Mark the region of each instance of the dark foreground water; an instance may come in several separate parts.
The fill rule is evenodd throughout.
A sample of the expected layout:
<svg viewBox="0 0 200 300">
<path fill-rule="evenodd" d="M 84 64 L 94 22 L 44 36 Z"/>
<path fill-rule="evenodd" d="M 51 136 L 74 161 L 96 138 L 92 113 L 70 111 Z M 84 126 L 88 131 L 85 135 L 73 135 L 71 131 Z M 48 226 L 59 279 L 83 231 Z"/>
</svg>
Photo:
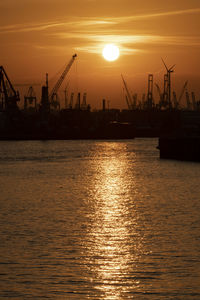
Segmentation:
<svg viewBox="0 0 200 300">
<path fill-rule="evenodd" d="M 160 160 L 157 147 L 158 139 L 136 139 L 127 141 L 46 141 L 0 142 L 0 299 L 116 299 L 200 299 L 200 163 Z"/>
</svg>

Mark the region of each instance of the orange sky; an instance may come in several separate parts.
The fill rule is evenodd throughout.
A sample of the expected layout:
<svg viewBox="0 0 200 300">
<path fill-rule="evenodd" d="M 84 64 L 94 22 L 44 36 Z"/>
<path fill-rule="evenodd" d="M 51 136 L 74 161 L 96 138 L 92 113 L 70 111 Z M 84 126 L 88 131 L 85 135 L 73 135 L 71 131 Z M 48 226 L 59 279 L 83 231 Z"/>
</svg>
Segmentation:
<svg viewBox="0 0 200 300">
<path fill-rule="evenodd" d="M 154 80 L 162 89 L 165 70 L 161 60 L 162 56 L 168 66 L 176 64 L 175 71 L 172 75 L 172 86 L 178 95 L 185 81 L 189 79 L 188 90 L 195 91 L 196 96 L 200 97 L 200 0 L 169 0 L 165 1 L 155 0 L 44 0 L 0 0 L 0 34 L 1 40 L 0 59 L 10 78 L 13 83 L 30 83 L 39 82 L 44 83 L 46 71 L 50 74 L 48 78 L 55 77 L 58 72 L 70 59 L 73 54 L 77 53 L 78 57 L 71 70 L 69 90 L 75 89 L 81 93 L 87 92 L 89 102 L 93 108 L 100 108 L 102 98 L 108 99 L 110 107 L 121 108 L 126 108 L 126 104 L 123 98 L 121 74 L 123 74 L 132 93 L 138 93 L 139 98 L 147 89 L 147 77 L 149 73 L 154 73 Z M 103 46 L 107 43 L 114 43 L 119 46 L 121 55 L 117 61 L 111 62 L 104 60 L 101 53 Z M 156 99 L 156 90 L 153 91 Z"/>
</svg>

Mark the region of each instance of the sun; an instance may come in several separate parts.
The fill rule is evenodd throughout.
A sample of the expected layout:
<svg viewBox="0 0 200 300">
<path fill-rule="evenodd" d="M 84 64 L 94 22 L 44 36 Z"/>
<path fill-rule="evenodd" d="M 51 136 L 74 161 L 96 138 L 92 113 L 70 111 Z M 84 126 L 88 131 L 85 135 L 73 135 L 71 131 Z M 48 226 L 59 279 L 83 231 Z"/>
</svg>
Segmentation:
<svg viewBox="0 0 200 300">
<path fill-rule="evenodd" d="M 112 44 L 107 44 L 103 49 L 102 54 L 104 58 L 108 61 L 115 61 L 117 58 L 118 60 L 118 58 L 120 54 L 119 49 L 116 45 Z"/>
</svg>

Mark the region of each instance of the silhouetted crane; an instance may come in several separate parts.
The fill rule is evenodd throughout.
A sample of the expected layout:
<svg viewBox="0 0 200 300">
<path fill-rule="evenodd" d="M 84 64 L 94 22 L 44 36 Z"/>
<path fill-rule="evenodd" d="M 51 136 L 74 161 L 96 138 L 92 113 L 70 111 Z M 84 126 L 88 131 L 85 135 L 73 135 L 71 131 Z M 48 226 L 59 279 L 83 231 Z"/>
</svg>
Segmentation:
<svg viewBox="0 0 200 300">
<path fill-rule="evenodd" d="M 34 102 L 34 108 L 36 111 L 37 107 L 37 101 L 35 92 L 32 86 L 30 86 L 27 93 L 24 97 L 24 107 L 25 111 L 28 107 L 28 106 L 33 104 Z"/>
<path fill-rule="evenodd" d="M 77 56 L 77 54 L 74 54 L 69 62 L 61 75 L 51 91 L 49 95 L 50 102 L 54 107 L 59 106 L 58 100 L 57 97 L 57 93 L 64 80 L 72 65 L 74 61 Z"/>
<path fill-rule="evenodd" d="M 1 110 L 14 111 L 18 109 L 17 104 L 18 101 L 20 101 L 19 95 L 18 91 L 15 91 L 15 90 L 3 67 L 4 66 L 0 66 L 0 107 Z"/>
<path fill-rule="evenodd" d="M 129 110 L 132 110 L 132 105 L 133 107 L 132 103 L 132 99 L 129 91 L 125 80 L 122 74 L 121 75 L 124 86 L 125 89 L 127 94 L 126 95 L 126 99 L 127 105 Z"/>
<path fill-rule="evenodd" d="M 181 100 L 186 89 L 188 82 L 187 80 L 184 84 L 179 97 L 178 101 L 178 105 L 180 105 Z"/>
</svg>

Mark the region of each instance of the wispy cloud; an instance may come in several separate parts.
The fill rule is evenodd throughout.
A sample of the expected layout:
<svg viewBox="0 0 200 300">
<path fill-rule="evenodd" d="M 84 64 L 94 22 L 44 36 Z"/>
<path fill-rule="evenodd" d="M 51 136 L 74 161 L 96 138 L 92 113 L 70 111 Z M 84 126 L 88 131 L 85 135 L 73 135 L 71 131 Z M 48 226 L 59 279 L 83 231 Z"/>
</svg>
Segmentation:
<svg viewBox="0 0 200 300">
<path fill-rule="evenodd" d="M 75 47 L 75 50 L 79 52 L 82 52 L 95 54 L 99 54 L 101 53 L 103 48 L 102 45 L 98 45 L 100 46 L 85 46 Z M 124 55 L 131 55 L 135 54 L 139 52 L 142 53 L 140 52 L 145 52 L 145 50 L 139 49 L 134 49 L 126 47 L 121 46 L 120 49 L 120 53 Z"/>
<path fill-rule="evenodd" d="M 80 33 L 74 32 L 76 33 L 59 33 L 59 37 L 65 39 L 72 39 L 83 40 L 93 42 L 96 44 L 98 43 L 99 46 L 105 45 L 107 43 L 112 43 L 120 45 L 133 44 L 131 45 L 153 44 L 157 44 L 161 45 L 169 44 L 167 45 L 192 46 L 200 46 L 200 37 L 198 36 L 177 36 L 179 35 L 170 36 L 145 34 L 143 35 L 137 35 L 115 34 L 98 34 L 84 33 L 78 32 Z"/>
<path fill-rule="evenodd" d="M 140 20 L 145 19 L 158 18 L 162 17 L 166 17 L 180 15 L 192 14 L 196 14 L 200 13 L 200 8 L 191 8 L 193 9 L 178 10 L 161 12 L 150 14 L 142 14 L 129 16 L 115 17 L 111 18 L 107 18 L 105 19 L 111 21 L 109 22 L 118 23 L 127 22 Z"/>
<path fill-rule="evenodd" d="M 67 39 L 76 50 L 91 53 L 99 53 L 105 43 L 115 43 L 121 47 L 121 53 L 129 55 L 141 51 L 146 51 L 144 46 L 144 45 L 165 45 L 188 46 L 200 46 L 200 36 L 180 36 L 176 35 L 172 36 L 150 34 L 134 35 L 131 29 L 130 23 L 134 21 L 139 21 L 145 19 L 157 18 L 190 14 L 200 14 L 200 8 L 193 8 L 191 9 L 179 10 L 159 12 L 158 13 L 134 15 L 130 16 L 114 17 L 68 17 L 67 21 L 63 19 L 47 22 L 23 24 L 19 24 L 4 26 L 0 26 L 0 34 L 19 33 L 40 32 L 45 35 L 56 37 L 58 40 L 57 46 L 61 48 L 63 44 L 61 41 Z M 127 23 L 129 25 L 125 31 L 115 26 L 123 23 Z M 51 45 L 45 45 L 45 38 L 44 41 L 44 45 L 38 45 L 36 49 L 45 49 L 51 47 Z"/>
<path fill-rule="evenodd" d="M 28 32 L 35 31 L 44 31 L 53 28 L 66 26 L 66 23 L 60 22 L 48 22 L 44 23 L 42 23 L 44 22 L 38 23 L 30 24 L 32 23 L 26 24 L 17 24 L 5 26 L 0 26 L 0 32 L 1 34 L 14 33 Z"/>
<path fill-rule="evenodd" d="M 18 33 L 36 31 L 46 31 L 50 29 L 61 28 L 70 28 L 71 30 L 75 30 L 78 28 L 88 27 L 95 26 L 105 26 L 115 24 L 116 22 L 109 20 L 100 19 L 96 18 L 70 18 L 70 16 L 68 21 L 62 20 L 58 20 L 55 22 L 45 22 L 37 23 L 17 24 L 5 26 L 0 26 L 0 32 L 1 34 L 14 33 Z"/>
<path fill-rule="evenodd" d="M 4 26 L 0 26 L 0 33 L 28 32 L 33 31 L 45 31 L 49 29 L 61 27 L 81 28 L 85 27 L 100 26 L 105 26 L 114 25 L 122 23 L 127 23 L 133 21 L 138 21 L 143 19 L 147 19 L 165 17 L 180 15 L 191 14 L 196 14 L 200 13 L 200 8 L 191 8 L 191 9 L 167 11 L 150 14 L 143 14 L 127 16 L 117 17 L 71 17 L 69 16 L 67 21 L 63 19 L 52 22 L 31 23 L 25 24 L 19 24 Z"/>
</svg>

